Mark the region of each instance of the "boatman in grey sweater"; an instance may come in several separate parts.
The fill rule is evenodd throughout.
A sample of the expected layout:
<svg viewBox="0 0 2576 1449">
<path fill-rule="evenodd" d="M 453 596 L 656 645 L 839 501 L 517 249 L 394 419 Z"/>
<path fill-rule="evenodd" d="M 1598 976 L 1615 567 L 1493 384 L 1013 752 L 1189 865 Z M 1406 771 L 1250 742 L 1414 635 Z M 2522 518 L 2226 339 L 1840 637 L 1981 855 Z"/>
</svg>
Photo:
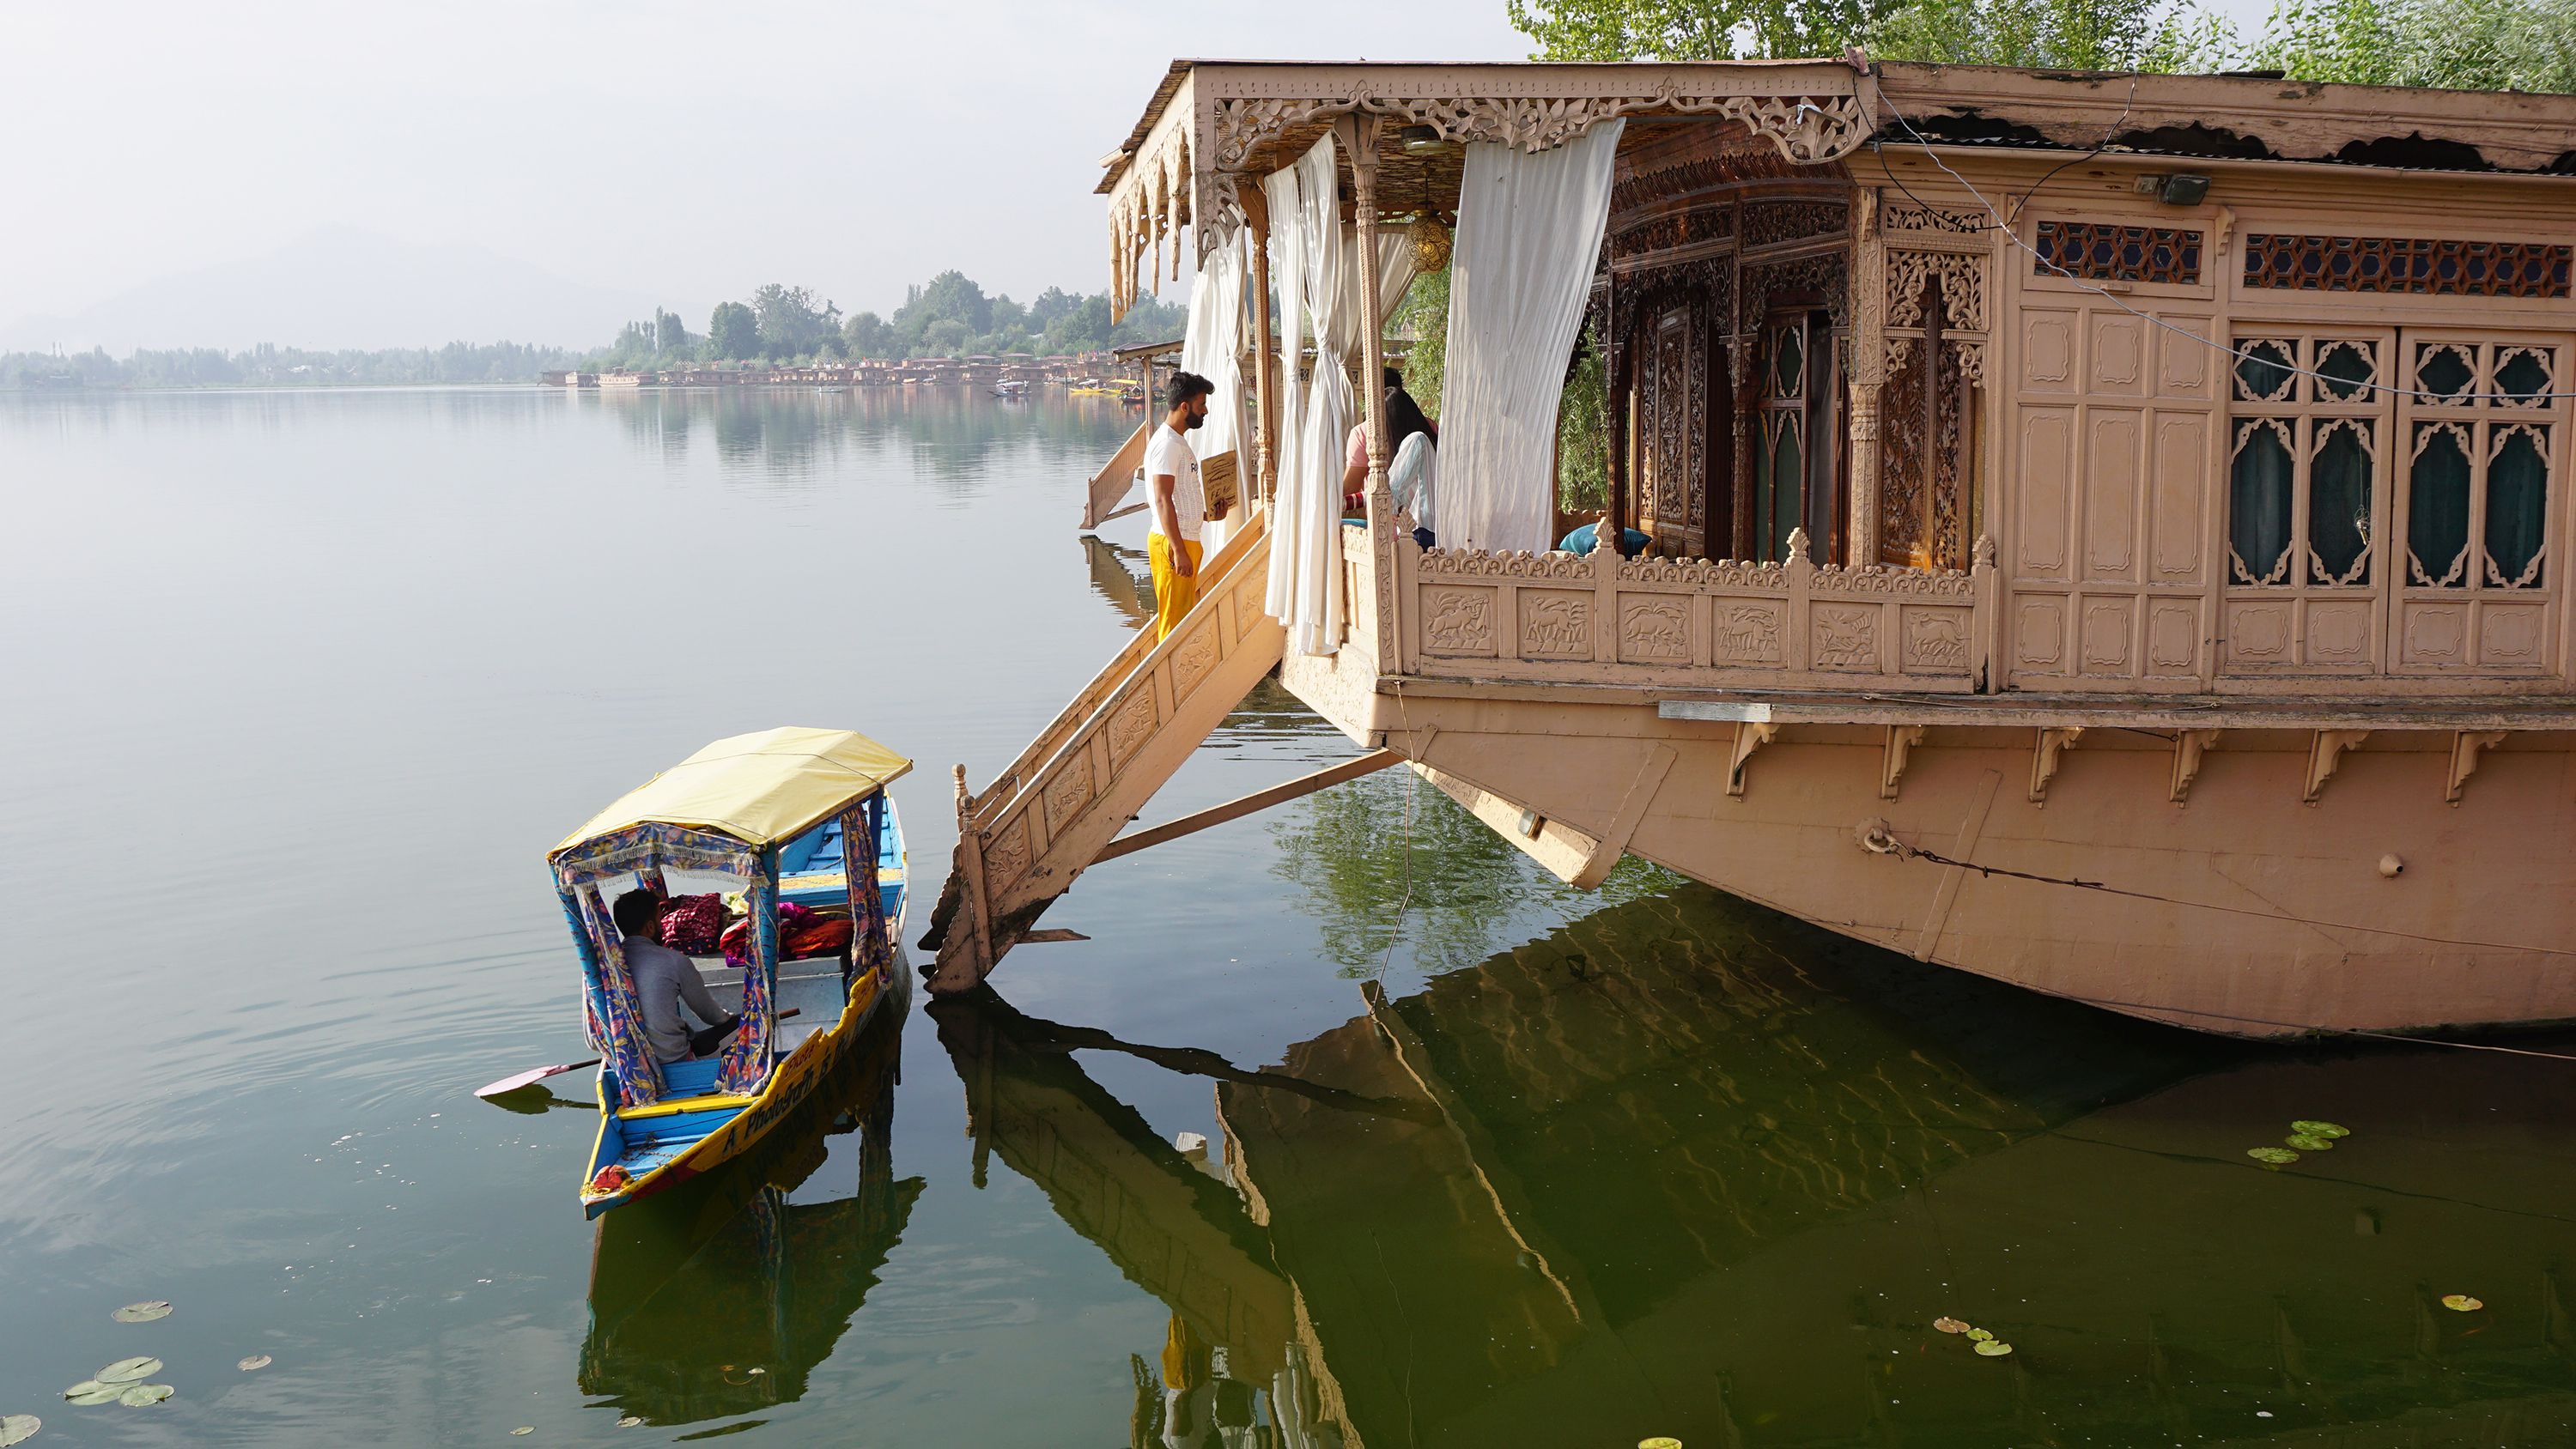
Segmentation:
<svg viewBox="0 0 2576 1449">
<path fill-rule="evenodd" d="M 640 888 L 621 895 L 612 906 L 612 917 L 622 935 L 624 958 L 635 987 L 648 1047 L 657 1061 L 665 1064 L 714 1054 L 740 1023 L 741 1017 L 722 1012 L 692 959 L 658 940 L 659 899 Z M 683 1005 L 709 1026 L 693 1033 L 682 1014 Z"/>
</svg>

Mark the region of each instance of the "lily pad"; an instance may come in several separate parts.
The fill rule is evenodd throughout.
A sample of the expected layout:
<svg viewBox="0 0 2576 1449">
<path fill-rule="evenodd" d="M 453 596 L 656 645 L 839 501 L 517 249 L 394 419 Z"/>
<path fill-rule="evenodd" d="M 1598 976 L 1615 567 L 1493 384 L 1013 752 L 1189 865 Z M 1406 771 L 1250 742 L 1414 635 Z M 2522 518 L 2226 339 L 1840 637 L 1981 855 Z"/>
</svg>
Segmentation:
<svg viewBox="0 0 2576 1449">
<path fill-rule="evenodd" d="M 2280 1165 L 2296 1162 L 2299 1158 L 2299 1153 L 2286 1148 L 2265 1146 L 2249 1149 L 2246 1155 L 2260 1162 L 2275 1165 Z"/>
<path fill-rule="evenodd" d="M 1933 1327 L 1946 1334 L 1959 1334 L 1968 1332 L 1971 1326 L 1963 1321 L 1945 1316 L 1934 1320 Z"/>
<path fill-rule="evenodd" d="M 0 1416 L 0 1446 L 13 1446 L 24 1442 L 35 1435 L 42 1427 L 42 1420 L 36 1415 L 12 1415 Z"/>
<path fill-rule="evenodd" d="M 175 1391 L 172 1386 L 164 1384 L 137 1384 L 125 1390 L 118 1401 L 125 1406 L 140 1407 L 158 1403 L 172 1396 Z"/>
<path fill-rule="evenodd" d="M 96 1376 L 96 1382 L 102 1385 L 122 1385 L 140 1382 L 164 1367 L 163 1361 L 155 1357 L 141 1356 L 118 1361 L 100 1370 Z"/>
<path fill-rule="evenodd" d="M 236 1367 L 242 1372 L 252 1372 L 269 1366 L 273 1361 L 272 1356 L 265 1354 L 257 1354 L 240 1359 Z"/>
<path fill-rule="evenodd" d="M 532 1435 L 535 1431 L 533 1426 L 519 1426 L 510 1431 L 513 1437 Z"/>
<path fill-rule="evenodd" d="M 1992 1341 L 1995 1337 L 1990 1331 L 1979 1328 L 1969 1328 L 1967 1332 L 1967 1337 L 1974 1342 L 1981 1344 Z"/>
<path fill-rule="evenodd" d="M 1681 1440 L 1668 1436 L 1654 1436 L 1639 1441 L 1638 1449 L 1683 1449 Z"/>
<path fill-rule="evenodd" d="M 2340 1139 L 2350 1135 L 2349 1129 L 2332 1122 L 2313 1119 L 2301 1119 L 2291 1122 L 2291 1130 L 2302 1135 L 2331 1139 Z"/>
<path fill-rule="evenodd" d="M 645 1422 L 642 1416 L 629 1414 L 617 1421 L 617 1427 L 623 1428 L 642 1426 Z"/>
<path fill-rule="evenodd" d="M 2332 1149 L 2335 1140 L 2321 1136 L 2305 1134 L 2292 1134 L 2284 1138 L 2285 1146 L 2304 1152 L 2324 1152 Z"/>
<path fill-rule="evenodd" d="M 2445 1296 L 2440 1300 L 2445 1307 L 2459 1312 L 2472 1312 L 2480 1310 L 2485 1306 L 2481 1300 L 2467 1295 L 2452 1294 Z"/>
<path fill-rule="evenodd" d="M 97 1380 L 93 1379 L 77 1383 L 63 1391 L 63 1398 L 71 1399 L 93 1392 L 103 1387 Z"/>
<path fill-rule="evenodd" d="M 169 1316 L 173 1310 L 171 1302 L 155 1300 L 130 1304 L 120 1308 L 111 1315 L 114 1320 L 121 1323 L 138 1323 L 152 1321 Z"/>
<path fill-rule="evenodd" d="M 2011 1345 L 2002 1341 L 1977 1341 L 1974 1352 L 1982 1356 L 1996 1357 L 2010 1355 L 2014 1351 Z"/>
<path fill-rule="evenodd" d="M 66 1395 L 67 1402 L 77 1406 L 96 1406 L 116 1402 L 127 1385 L 115 1384 L 97 1384 L 86 1392 Z"/>
</svg>

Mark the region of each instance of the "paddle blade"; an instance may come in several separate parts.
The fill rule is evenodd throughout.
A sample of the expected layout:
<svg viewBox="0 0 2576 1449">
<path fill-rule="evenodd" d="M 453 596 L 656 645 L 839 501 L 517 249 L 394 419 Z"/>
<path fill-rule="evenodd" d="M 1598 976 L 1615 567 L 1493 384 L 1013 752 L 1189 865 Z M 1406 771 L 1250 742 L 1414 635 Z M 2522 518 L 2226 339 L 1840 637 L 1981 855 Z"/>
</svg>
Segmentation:
<svg viewBox="0 0 2576 1449">
<path fill-rule="evenodd" d="M 487 1099 L 525 1088 L 554 1075 L 598 1064 L 599 1059 L 594 1058 L 585 1061 L 541 1067 L 500 1079 L 476 1089 L 475 1096 Z"/>
</svg>

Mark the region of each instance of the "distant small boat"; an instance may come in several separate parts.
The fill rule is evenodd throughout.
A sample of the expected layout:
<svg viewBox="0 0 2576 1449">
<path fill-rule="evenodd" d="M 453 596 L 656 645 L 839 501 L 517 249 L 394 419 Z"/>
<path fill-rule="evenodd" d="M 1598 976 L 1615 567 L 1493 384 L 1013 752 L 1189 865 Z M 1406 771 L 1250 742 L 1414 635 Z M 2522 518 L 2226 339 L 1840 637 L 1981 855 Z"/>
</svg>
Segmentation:
<svg viewBox="0 0 2576 1449">
<path fill-rule="evenodd" d="M 587 1218 L 677 1184 L 746 1152 L 811 1094 L 886 999 L 899 959 L 907 864 L 901 827 L 884 787 L 910 769 L 911 761 L 854 732 L 789 727 L 717 741 L 618 800 L 549 852 L 549 863 L 583 964 L 583 1023 L 602 1059 L 596 1084 L 601 1123 L 580 1193 Z M 743 895 L 745 966 L 708 968 L 710 990 L 740 1013 L 743 1027 L 716 1056 L 660 1063 L 649 1049 L 611 910 L 628 890 L 667 888 L 666 871 L 729 880 Z M 781 906 L 802 907 L 807 933 L 837 917 L 850 922 L 842 941 L 780 967 L 796 942 L 780 940 Z M 781 1020 L 791 1007 L 803 1021 Z"/>
<path fill-rule="evenodd" d="M 842 386 L 825 386 L 818 389 L 819 393 L 830 394 L 845 393 L 848 389 Z"/>
</svg>

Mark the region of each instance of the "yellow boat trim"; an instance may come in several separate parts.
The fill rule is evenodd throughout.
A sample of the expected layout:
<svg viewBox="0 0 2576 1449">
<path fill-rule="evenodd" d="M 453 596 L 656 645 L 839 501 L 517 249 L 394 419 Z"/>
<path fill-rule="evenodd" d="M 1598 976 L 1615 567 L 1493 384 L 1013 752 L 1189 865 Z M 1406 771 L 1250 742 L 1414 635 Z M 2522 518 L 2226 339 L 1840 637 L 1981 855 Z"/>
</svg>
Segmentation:
<svg viewBox="0 0 2576 1449">
<path fill-rule="evenodd" d="M 639 1106 L 618 1109 L 617 1115 L 622 1121 L 664 1116 L 696 1111 L 746 1107 L 758 1099 L 756 1094 L 708 1094 L 692 1097 L 672 1099 Z"/>
</svg>

